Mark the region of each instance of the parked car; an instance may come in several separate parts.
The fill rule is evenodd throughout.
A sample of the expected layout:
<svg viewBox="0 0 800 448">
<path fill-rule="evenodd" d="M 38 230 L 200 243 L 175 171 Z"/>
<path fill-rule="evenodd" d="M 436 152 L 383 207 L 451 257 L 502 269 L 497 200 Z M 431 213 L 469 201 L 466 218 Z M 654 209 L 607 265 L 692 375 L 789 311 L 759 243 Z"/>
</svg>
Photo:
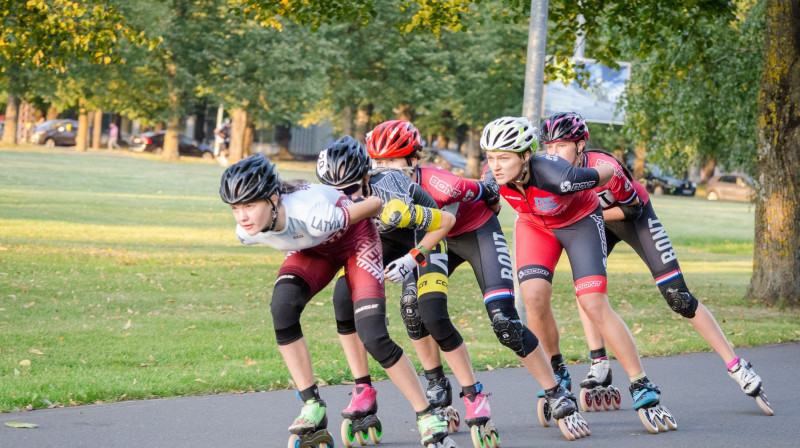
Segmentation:
<svg viewBox="0 0 800 448">
<path fill-rule="evenodd" d="M 49 147 L 62 146 L 74 146 L 78 128 L 78 121 L 70 119 L 56 119 L 46 121 L 34 127 L 33 131 L 28 140 L 32 143 L 39 144 L 43 144 Z"/>
<path fill-rule="evenodd" d="M 724 200 L 748 202 L 752 201 L 755 193 L 753 180 L 748 176 L 743 174 L 733 173 L 719 175 L 714 177 L 708 181 L 706 189 L 706 196 L 708 200 Z"/>
<path fill-rule="evenodd" d="M 644 179 L 640 182 L 646 187 L 647 191 L 656 195 L 668 194 L 673 195 L 694 196 L 697 188 L 697 184 L 687 179 L 680 179 L 666 175 L 661 170 L 657 165 L 647 165 Z"/>
<path fill-rule="evenodd" d="M 425 148 L 425 151 L 429 153 L 429 158 L 423 162 L 423 165 L 430 166 L 430 165 L 437 166 L 450 171 L 459 176 L 463 176 L 466 169 L 467 161 L 466 157 L 459 152 L 452 150 L 436 148 Z"/>
<path fill-rule="evenodd" d="M 156 132 L 147 132 L 131 137 L 131 150 L 138 152 L 152 152 L 159 155 L 163 150 L 164 138 L 166 131 L 158 131 Z M 184 156 L 196 156 L 211 160 L 214 156 L 214 151 L 212 147 L 196 140 L 194 140 L 183 134 L 179 134 L 179 155 Z"/>
</svg>

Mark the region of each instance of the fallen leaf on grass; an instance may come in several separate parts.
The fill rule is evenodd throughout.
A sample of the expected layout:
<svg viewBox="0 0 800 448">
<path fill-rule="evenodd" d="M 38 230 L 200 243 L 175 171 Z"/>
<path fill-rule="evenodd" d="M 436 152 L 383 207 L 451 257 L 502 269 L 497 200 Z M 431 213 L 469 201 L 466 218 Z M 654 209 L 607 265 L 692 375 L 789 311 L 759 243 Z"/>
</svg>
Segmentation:
<svg viewBox="0 0 800 448">
<path fill-rule="evenodd" d="M 37 424 L 20 422 L 15 422 L 11 421 L 13 422 L 7 422 L 6 421 L 5 426 L 15 428 L 37 428 L 38 426 Z"/>
<path fill-rule="evenodd" d="M 131 323 L 132 324 L 130 319 L 128 319 L 127 322 L 122 328 L 125 330 L 129 329 L 131 327 Z"/>
<path fill-rule="evenodd" d="M 44 353 L 37 349 L 31 349 L 30 348 L 29 353 L 40 355 L 44 355 Z"/>
<path fill-rule="evenodd" d="M 23 367 L 27 367 L 31 365 L 31 361 L 27 359 L 23 359 L 25 360 L 20 361 L 19 365 Z"/>
</svg>

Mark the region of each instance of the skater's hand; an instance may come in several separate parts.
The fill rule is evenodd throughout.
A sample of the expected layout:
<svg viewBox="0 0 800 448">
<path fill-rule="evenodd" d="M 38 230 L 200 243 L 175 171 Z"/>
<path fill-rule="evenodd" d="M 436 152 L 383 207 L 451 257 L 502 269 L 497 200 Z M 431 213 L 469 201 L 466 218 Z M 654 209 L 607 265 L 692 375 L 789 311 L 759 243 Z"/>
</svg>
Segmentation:
<svg viewBox="0 0 800 448">
<path fill-rule="evenodd" d="M 404 280 L 408 278 L 412 271 L 418 265 L 412 254 L 407 254 L 402 257 L 395 260 L 388 265 L 385 269 L 385 277 L 395 283 L 401 284 Z"/>
<path fill-rule="evenodd" d="M 398 199 L 391 199 L 384 207 L 379 219 L 389 228 L 405 228 L 414 223 L 416 219 L 416 207 L 410 207 L 402 201 Z"/>
</svg>

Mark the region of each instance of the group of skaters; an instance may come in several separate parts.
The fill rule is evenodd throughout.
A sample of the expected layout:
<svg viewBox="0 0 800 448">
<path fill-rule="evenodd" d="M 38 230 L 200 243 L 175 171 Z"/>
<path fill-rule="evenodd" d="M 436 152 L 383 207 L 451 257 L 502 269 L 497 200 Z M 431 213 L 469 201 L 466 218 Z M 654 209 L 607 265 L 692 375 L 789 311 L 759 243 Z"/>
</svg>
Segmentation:
<svg viewBox="0 0 800 448">
<path fill-rule="evenodd" d="M 619 409 L 620 393 L 613 385 L 606 345 L 629 377 L 633 406 L 647 430 L 653 433 L 677 428 L 677 421 L 660 402 L 660 389 L 646 376 L 630 331 L 608 302 L 606 265 L 608 254 L 620 240 L 628 243 L 645 262 L 671 310 L 687 318 L 723 360 L 731 377 L 771 415 L 772 411 L 751 364 L 737 357 L 709 310 L 692 295 L 685 282 L 674 251 L 645 190 L 613 155 L 585 147 L 590 134 L 584 119 L 577 113 L 556 113 L 536 127 L 523 117 L 502 117 L 485 126 L 480 143 L 488 161 L 481 181 L 463 179 L 443 169 L 419 164 L 425 159 L 419 132 L 409 120 L 384 121 L 366 135 L 366 145 L 346 135 L 320 152 L 316 172 L 321 185 L 301 180 L 281 181 L 275 165 L 259 153 L 230 166 L 221 177 L 220 197 L 230 205 L 237 224 L 236 232 L 243 245 L 262 244 L 287 252 L 272 292 L 271 310 L 277 344 L 304 405 L 290 428 L 289 447 L 333 448 L 333 437 L 327 430 L 326 405 L 315 384 L 310 353 L 300 325 L 300 315 L 309 301 L 335 278 L 333 300 L 337 330 L 355 384 L 349 406 L 342 411 L 341 439 L 346 447 L 381 442 L 382 427 L 366 354 L 378 362 L 414 409 L 422 445 L 432 447 L 456 447 L 448 433 L 459 429 L 461 418 L 453 406 L 453 391 L 442 364 L 443 357 L 459 385 L 474 448 L 501 444 L 483 385 L 476 380 L 467 346 L 449 316 L 447 306 L 448 276 L 465 261 L 471 266 L 483 296 L 483 303 L 498 341 L 513 352 L 540 385 L 538 415 L 544 427 L 554 420 L 569 441 L 590 435 L 589 427 L 577 410 Z M 570 260 L 579 311 L 590 350 L 591 367 L 577 398 L 559 348 L 559 331 L 551 307 L 552 279 L 563 248 Z M 401 284 L 400 314 L 429 384 L 425 390 L 407 354 L 388 336 L 384 280 Z M 512 265 L 507 243 L 497 217 L 501 196 L 515 211 L 516 271 Z M 515 305 L 514 276 L 525 304 L 527 325 L 523 325 Z"/>
</svg>

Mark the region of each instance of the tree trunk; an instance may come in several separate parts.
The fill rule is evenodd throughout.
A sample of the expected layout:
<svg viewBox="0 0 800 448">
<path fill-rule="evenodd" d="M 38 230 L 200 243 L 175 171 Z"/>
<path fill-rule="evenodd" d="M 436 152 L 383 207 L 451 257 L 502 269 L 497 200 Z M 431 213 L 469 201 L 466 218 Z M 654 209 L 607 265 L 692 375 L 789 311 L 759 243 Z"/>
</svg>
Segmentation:
<svg viewBox="0 0 800 448">
<path fill-rule="evenodd" d="M 76 138 L 76 145 L 75 150 L 81 152 L 86 151 L 88 147 L 87 143 L 88 139 L 88 125 L 89 121 L 84 98 L 79 98 L 78 103 L 78 126 Z"/>
<path fill-rule="evenodd" d="M 279 146 L 279 153 L 277 158 L 281 160 L 289 160 L 294 159 L 292 155 L 289 151 L 289 146 L 291 139 L 291 129 L 288 123 L 283 124 L 275 126 L 275 133 L 277 142 Z"/>
<path fill-rule="evenodd" d="M 168 161 L 177 161 L 180 157 L 179 149 L 180 119 L 181 114 L 180 95 L 177 88 L 172 88 L 168 94 L 169 106 L 171 112 L 171 116 L 166 124 L 166 131 L 164 137 L 161 159 Z M 170 72 L 173 73 L 175 69 L 174 64 L 170 66 Z"/>
<path fill-rule="evenodd" d="M 52 106 L 48 108 L 46 113 L 45 120 L 50 120 L 57 119 L 59 114 L 59 110 L 56 108 Z"/>
<path fill-rule="evenodd" d="M 795 0 L 766 0 L 765 59 L 760 83 L 757 126 L 758 151 L 756 163 L 756 185 L 754 268 L 748 295 L 767 304 L 785 304 L 791 306 L 800 306 L 800 171 L 800 107 L 800 4 Z"/>
<path fill-rule="evenodd" d="M 94 112 L 94 117 L 92 129 L 93 130 L 92 141 L 92 148 L 98 150 L 99 150 L 101 146 L 102 128 L 102 119 L 103 111 L 99 109 Z"/>
<path fill-rule="evenodd" d="M 254 122 L 248 117 L 244 135 L 244 140 L 243 157 L 247 157 L 253 154 L 254 152 L 255 126 Z"/>
<path fill-rule="evenodd" d="M 704 164 L 700 172 L 702 182 L 706 182 L 713 177 L 716 167 L 717 159 L 711 156 Z"/>
<path fill-rule="evenodd" d="M 19 99 L 13 94 L 9 93 L 8 97 L 8 101 L 5 114 L 5 122 L 2 143 L 7 144 L 16 144 L 18 111 Z"/>
<path fill-rule="evenodd" d="M 475 128 L 467 132 L 467 139 L 466 143 L 467 147 L 467 163 L 464 176 L 468 178 L 479 178 L 481 174 L 480 171 L 480 157 L 481 155 L 480 140 L 482 133 L 482 128 Z"/>
<path fill-rule="evenodd" d="M 347 106 L 342 109 L 341 113 L 341 117 L 342 135 L 350 135 L 352 136 L 354 128 L 354 122 L 353 118 L 352 107 Z"/>
<path fill-rule="evenodd" d="M 241 108 L 235 108 L 231 110 L 232 120 L 228 160 L 229 164 L 233 164 L 244 158 L 244 151 L 245 131 L 247 124 L 247 111 Z"/>
<path fill-rule="evenodd" d="M 413 121 L 415 117 L 414 109 L 408 104 L 402 104 L 393 110 L 396 114 L 398 120 L 402 120 Z"/>
<path fill-rule="evenodd" d="M 366 134 L 371 130 L 370 125 L 370 121 L 374 108 L 373 104 L 369 104 L 358 108 L 355 124 L 355 128 L 354 132 L 351 136 L 355 139 L 364 142 L 366 138 Z"/>
</svg>

